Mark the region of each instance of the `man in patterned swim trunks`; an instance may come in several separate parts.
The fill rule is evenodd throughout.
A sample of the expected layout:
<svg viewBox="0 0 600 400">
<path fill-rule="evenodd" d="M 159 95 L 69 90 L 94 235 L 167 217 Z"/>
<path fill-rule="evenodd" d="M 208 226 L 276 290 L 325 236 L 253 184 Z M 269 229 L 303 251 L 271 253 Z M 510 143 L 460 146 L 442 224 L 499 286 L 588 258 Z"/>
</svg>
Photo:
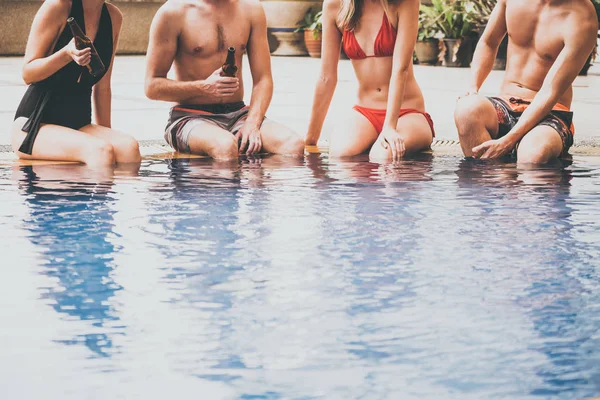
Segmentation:
<svg viewBox="0 0 600 400">
<path fill-rule="evenodd" d="M 266 18 L 261 3 L 256 0 L 173 0 L 163 4 L 153 19 L 147 56 L 146 94 L 150 99 L 176 102 L 171 110 L 164 138 L 172 147 L 181 152 L 205 155 L 219 159 L 232 159 L 243 153 L 249 155 L 262 152 L 299 156 L 304 155 L 304 143 L 300 135 L 265 117 L 273 92 L 273 84 L 267 35 Z M 244 104 L 242 69 L 243 54 L 246 49 L 252 77 L 253 87 L 249 107 Z M 233 77 L 222 76 L 221 67 L 225 60 L 229 46 L 236 48 L 237 75 Z M 175 80 L 166 76 L 173 65 Z"/>
<path fill-rule="evenodd" d="M 459 99 L 455 113 L 455 119 L 464 156 L 485 159 L 495 159 L 510 154 L 515 154 L 519 163 L 542 164 L 566 155 L 573 142 L 574 129 L 572 123 L 573 114 L 570 110 L 573 96 L 572 84 L 596 44 L 598 24 L 594 7 L 589 0 L 499 0 L 478 45 L 472 63 L 473 82 L 466 95 Z M 486 98 L 477 93 L 492 69 L 499 45 L 508 32 L 509 38 L 506 72 L 499 96 Z"/>
</svg>

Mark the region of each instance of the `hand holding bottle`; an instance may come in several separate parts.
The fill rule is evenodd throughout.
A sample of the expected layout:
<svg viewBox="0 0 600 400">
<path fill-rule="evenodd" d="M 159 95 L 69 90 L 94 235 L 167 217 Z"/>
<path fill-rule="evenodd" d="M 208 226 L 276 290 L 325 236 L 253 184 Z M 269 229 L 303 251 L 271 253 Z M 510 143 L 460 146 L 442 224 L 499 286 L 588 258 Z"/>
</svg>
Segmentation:
<svg viewBox="0 0 600 400">
<path fill-rule="evenodd" d="M 236 77 L 227 77 L 221 75 L 222 69 L 221 67 L 215 71 L 204 81 L 205 87 L 206 92 L 215 97 L 228 97 L 234 95 L 239 89 L 239 79 Z"/>
<path fill-rule="evenodd" d="M 82 66 L 86 66 L 90 64 L 91 60 L 91 50 L 89 47 L 79 50 L 76 46 L 74 37 L 64 48 L 66 52 L 78 65 Z"/>
</svg>

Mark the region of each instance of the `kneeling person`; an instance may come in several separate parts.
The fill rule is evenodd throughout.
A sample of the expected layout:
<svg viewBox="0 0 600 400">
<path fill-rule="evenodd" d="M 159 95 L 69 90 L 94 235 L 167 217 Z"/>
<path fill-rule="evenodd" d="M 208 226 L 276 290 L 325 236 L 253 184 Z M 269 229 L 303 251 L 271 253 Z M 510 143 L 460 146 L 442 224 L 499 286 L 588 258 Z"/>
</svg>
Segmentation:
<svg viewBox="0 0 600 400">
<path fill-rule="evenodd" d="M 177 151 L 204 155 L 222 159 L 231 159 L 244 152 L 249 155 L 262 151 L 272 153 L 295 155 L 303 155 L 304 143 L 300 136 L 279 124 L 265 118 L 265 114 L 271 100 L 273 89 L 265 14 L 258 0 L 239 0 L 210 2 L 206 0 L 174 0 L 166 3 L 158 11 L 152 23 L 147 57 L 146 94 L 150 99 L 168 101 L 178 103 L 171 110 L 165 134 L 166 141 Z M 247 50 L 253 81 L 253 87 L 250 106 L 245 106 L 241 68 L 243 50 Z M 226 59 L 229 46 L 236 48 L 235 59 L 238 69 L 235 77 L 223 76 L 222 67 Z M 175 81 L 166 77 L 173 63 L 175 67 Z"/>
</svg>

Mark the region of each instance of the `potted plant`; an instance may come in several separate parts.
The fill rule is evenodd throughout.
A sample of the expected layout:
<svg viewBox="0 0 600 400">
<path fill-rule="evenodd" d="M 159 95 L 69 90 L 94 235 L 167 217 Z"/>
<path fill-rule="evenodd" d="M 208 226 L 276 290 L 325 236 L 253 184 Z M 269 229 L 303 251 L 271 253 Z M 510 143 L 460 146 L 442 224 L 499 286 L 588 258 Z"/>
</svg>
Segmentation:
<svg viewBox="0 0 600 400">
<path fill-rule="evenodd" d="M 322 30 L 322 11 L 314 12 L 312 9 L 308 9 L 302 21 L 299 20 L 297 32 L 304 32 L 304 42 L 310 56 L 318 58 L 321 56 Z"/>
<path fill-rule="evenodd" d="M 435 37 L 439 34 L 439 30 L 437 29 L 435 20 L 432 20 L 429 14 L 421 11 L 419 14 L 419 28 L 417 41 L 415 47 L 416 58 L 420 64 L 428 64 L 435 65 L 438 63 L 439 51 L 439 40 Z"/>
<path fill-rule="evenodd" d="M 471 19 L 475 30 L 480 37 L 482 34 L 489 20 L 491 14 L 497 3 L 497 0 L 470 0 Z M 504 70 L 506 66 L 506 62 L 508 42 L 508 35 L 506 35 L 500 45 L 497 54 L 494 64 L 494 69 L 499 70 Z"/>
<path fill-rule="evenodd" d="M 431 0 L 432 6 L 423 5 L 421 9 L 435 24 L 444 37 L 443 55 L 444 65 L 448 67 L 466 67 L 470 66 L 476 41 L 475 37 L 476 33 L 474 29 L 472 9 L 472 5 L 467 0 Z"/>
</svg>

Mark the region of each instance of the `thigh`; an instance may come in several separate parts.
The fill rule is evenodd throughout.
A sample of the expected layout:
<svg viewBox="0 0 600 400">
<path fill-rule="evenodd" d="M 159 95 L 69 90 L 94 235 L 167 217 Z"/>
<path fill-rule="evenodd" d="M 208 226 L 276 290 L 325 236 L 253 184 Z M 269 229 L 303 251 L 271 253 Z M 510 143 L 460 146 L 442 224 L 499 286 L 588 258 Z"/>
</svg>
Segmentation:
<svg viewBox="0 0 600 400">
<path fill-rule="evenodd" d="M 497 138 L 499 128 L 499 124 L 503 122 L 498 119 L 501 115 L 503 120 L 510 118 L 507 107 L 502 100 L 495 98 L 490 98 L 480 95 L 469 95 L 458 100 L 455 111 L 455 121 L 460 134 L 478 135 L 482 136 L 479 141 L 483 141 Z M 485 128 L 490 137 L 479 131 L 479 127 Z"/>
<path fill-rule="evenodd" d="M 32 159 L 58 161 L 62 161 L 85 162 L 85 154 L 92 148 L 100 147 L 106 141 L 92 136 L 87 133 L 58 125 L 48 124 L 42 124 L 40 128 L 34 144 L 32 154 L 30 155 L 19 152 L 18 149 L 26 137 L 26 133 L 21 130 L 27 119 L 21 116 L 13 123 L 11 139 L 13 151 L 22 159 Z"/>
<path fill-rule="evenodd" d="M 363 115 L 352 108 L 346 119 L 337 126 L 332 132 L 329 141 L 329 150 L 330 156 L 339 157 L 352 156 L 364 153 L 368 151 L 377 139 L 379 135 L 369 120 Z"/>
<path fill-rule="evenodd" d="M 559 133 L 553 127 L 546 125 L 538 125 L 524 136 L 517 147 L 517 161 L 520 163 L 526 163 L 543 164 L 553 159 L 560 157 L 563 152 L 563 141 Z"/>
<path fill-rule="evenodd" d="M 139 146 L 138 141 L 131 136 L 110 128 L 105 127 L 93 124 L 91 124 L 79 129 L 83 132 L 87 133 L 92 136 L 108 142 L 114 148 L 115 156 L 117 162 L 140 162 Z"/>
<path fill-rule="evenodd" d="M 263 147 L 263 151 L 270 153 L 278 153 L 278 151 L 283 145 L 297 137 L 299 135 L 287 127 L 277 122 L 267 119 L 265 119 L 261 125 L 260 130 Z"/>
<path fill-rule="evenodd" d="M 234 145 L 237 151 L 237 144 L 235 141 L 235 136 L 230 132 L 208 121 L 198 120 L 191 120 L 181 129 L 185 136 L 181 139 L 185 142 L 187 142 L 187 146 L 192 154 L 214 156 L 216 152 L 226 151 Z"/>
<path fill-rule="evenodd" d="M 91 124 L 85 126 L 80 129 L 80 131 L 87 133 L 92 136 L 106 141 L 116 147 L 124 143 L 128 143 L 135 139 L 131 136 L 113 129 L 98 125 Z"/>
</svg>

